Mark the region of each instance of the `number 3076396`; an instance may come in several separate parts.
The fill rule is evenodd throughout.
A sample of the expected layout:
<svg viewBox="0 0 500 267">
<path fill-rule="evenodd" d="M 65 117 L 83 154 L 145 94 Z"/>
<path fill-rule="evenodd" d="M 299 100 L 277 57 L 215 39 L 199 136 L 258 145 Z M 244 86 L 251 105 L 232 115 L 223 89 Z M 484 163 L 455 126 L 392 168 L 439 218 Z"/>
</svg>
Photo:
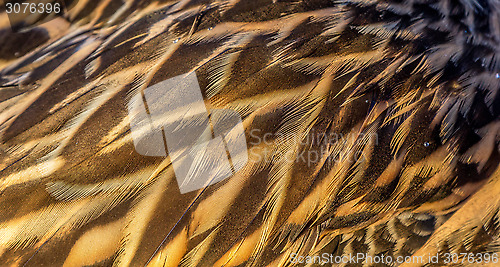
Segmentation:
<svg viewBox="0 0 500 267">
<path fill-rule="evenodd" d="M 61 12 L 61 3 L 6 3 L 5 8 L 6 6 L 6 13 L 11 14 L 46 14 L 55 13 L 57 14 Z"/>
</svg>

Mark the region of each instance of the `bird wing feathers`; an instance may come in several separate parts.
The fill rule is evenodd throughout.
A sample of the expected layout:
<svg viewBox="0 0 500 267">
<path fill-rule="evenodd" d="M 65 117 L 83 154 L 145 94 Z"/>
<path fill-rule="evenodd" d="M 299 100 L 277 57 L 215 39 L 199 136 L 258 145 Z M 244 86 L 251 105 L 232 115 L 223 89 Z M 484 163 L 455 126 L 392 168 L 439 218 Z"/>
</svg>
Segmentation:
<svg viewBox="0 0 500 267">
<path fill-rule="evenodd" d="M 69 7 L 64 15 L 40 24 L 22 25 L 24 32 L 12 32 L 5 23 L 0 78 L 0 258 L 4 265 L 127 266 L 292 266 L 291 256 L 342 255 L 360 253 L 368 255 L 415 256 L 454 253 L 498 253 L 500 197 L 500 108 L 500 5 L 494 0 L 331 1 L 321 0 L 282 1 L 258 0 L 199 1 L 195 0 L 165 1 L 99 1 L 79 0 Z M 232 109 L 241 116 L 248 145 L 248 163 L 230 178 L 197 191 L 181 195 L 170 158 L 142 156 L 135 151 L 126 105 L 133 95 L 169 78 L 194 71 L 209 109 Z M 210 164 L 205 157 L 200 157 L 200 164 Z"/>
</svg>

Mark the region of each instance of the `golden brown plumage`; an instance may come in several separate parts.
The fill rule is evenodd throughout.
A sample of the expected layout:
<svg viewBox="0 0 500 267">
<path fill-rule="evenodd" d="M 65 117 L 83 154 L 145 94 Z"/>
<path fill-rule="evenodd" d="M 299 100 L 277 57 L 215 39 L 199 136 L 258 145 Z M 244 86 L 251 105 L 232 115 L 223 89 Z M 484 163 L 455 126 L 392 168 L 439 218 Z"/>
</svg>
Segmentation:
<svg viewBox="0 0 500 267">
<path fill-rule="evenodd" d="M 0 262 L 6 266 L 92 266 L 291 266 L 294 255 L 308 256 L 364 253 L 368 255 L 415 256 L 439 254 L 442 262 L 447 252 L 499 253 L 500 170 L 499 166 L 500 138 L 500 4 L 494 0 L 417 0 L 399 1 L 355 0 L 341 1 L 319 0 L 283 1 L 260 0 L 92 1 L 79 0 L 62 16 L 26 29 L 24 34 L 12 33 L 5 23 L 2 36 L 17 35 L 15 43 L 5 37 L 0 78 Z M 231 178 L 193 193 L 181 194 L 169 158 L 141 156 L 134 150 L 126 107 L 132 95 L 166 79 L 195 71 L 208 107 L 236 110 L 242 118 L 248 145 L 249 162 Z M 15 46 L 37 35 L 45 37 L 23 49 Z"/>
</svg>

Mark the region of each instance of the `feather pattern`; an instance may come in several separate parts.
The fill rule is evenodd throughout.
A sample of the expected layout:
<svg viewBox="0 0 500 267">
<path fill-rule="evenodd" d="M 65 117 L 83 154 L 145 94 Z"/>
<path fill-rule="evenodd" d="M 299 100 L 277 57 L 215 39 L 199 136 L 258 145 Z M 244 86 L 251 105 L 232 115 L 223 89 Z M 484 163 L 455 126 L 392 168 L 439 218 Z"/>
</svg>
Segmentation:
<svg viewBox="0 0 500 267">
<path fill-rule="evenodd" d="M 23 29 L 23 33 L 7 32 L 17 40 L 41 39 L 21 49 L 0 38 L 5 48 L 0 54 L 0 262 L 9 266 L 53 265 L 84 266 L 293 266 L 292 255 L 311 256 L 356 254 L 398 256 L 443 255 L 448 252 L 499 253 L 500 173 L 500 4 L 494 0 L 415 0 L 393 1 L 371 0 L 224 1 L 192 0 L 79 0 L 68 6 L 65 14 L 51 21 L 38 17 L 14 27 Z M 171 161 L 181 159 L 192 149 L 185 147 L 178 157 L 147 157 L 135 152 L 127 105 L 133 96 L 166 79 L 195 72 L 208 110 L 231 109 L 241 116 L 248 148 L 248 163 L 227 180 L 181 195 Z M 217 165 L 217 161 L 203 153 L 195 156 L 198 168 Z M 163 122 L 198 123 L 180 115 L 159 117 Z M 0 20 L 1 36 L 10 27 Z M 17 56 L 5 55 L 19 50 Z"/>
</svg>

